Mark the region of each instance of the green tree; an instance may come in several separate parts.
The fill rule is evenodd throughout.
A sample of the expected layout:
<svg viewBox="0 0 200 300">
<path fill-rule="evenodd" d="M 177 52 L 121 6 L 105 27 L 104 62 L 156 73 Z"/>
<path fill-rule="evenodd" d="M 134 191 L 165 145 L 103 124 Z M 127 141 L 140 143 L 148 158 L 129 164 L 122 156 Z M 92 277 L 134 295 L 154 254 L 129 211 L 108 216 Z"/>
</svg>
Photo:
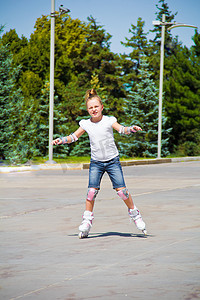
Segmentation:
<svg viewBox="0 0 200 300">
<path fill-rule="evenodd" d="M 149 66 L 151 71 L 154 72 L 154 79 L 156 80 L 156 84 L 158 85 L 160 70 L 160 55 L 161 33 L 161 26 L 157 26 L 155 25 L 153 30 L 149 31 L 154 34 L 154 38 L 149 40 L 152 51 L 150 60 L 149 61 L 150 65 Z M 174 51 L 176 51 L 176 47 L 180 44 L 177 39 L 178 38 L 173 38 L 171 32 L 166 29 L 171 25 L 166 25 L 165 28 L 165 41 L 164 62 L 165 66 L 164 71 L 164 81 L 167 72 L 166 65 L 167 58 L 174 54 Z M 177 14 L 177 12 L 173 14 L 171 10 L 170 12 L 169 6 L 166 1 L 167 0 L 159 0 L 157 5 L 156 3 L 156 6 L 157 10 L 155 14 L 156 14 L 156 20 L 161 21 L 162 21 L 162 15 L 165 14 L 165 22 L 173 22 L 175 17 Z"/>
<path fill-rule="evenodd" d="M 148 33 L 145 32 L 144 29 L 145 22 L 141 20 L 143 19 L 142 18 L 138 18 L 137 23 L 137 25 L 135 25 L 131 24 L 131 30 L 130 28 L 128 32 L 132 34 L 130 38 L 125 38 L 126 42 L 122 42 L 122 44 L 126 47 L 130 48 L 130 53 L 128 54 L 124 54 L 120 56 L 121 74 L 122 82 L 123 80 L 125 90 L 126 92 L 126 96 L 128 97 L 130 91 L 134 91 L 135 88 L 136 90 L 136 83 L 137 85 L 139 79 L 138 75 L 139 73 L 138 69 L 140 68 L 140 61 L 144 56 L 149 57 L 151 51 L 147 37 Z"/>
<path fill-rule="evenodd" d="M 28 42 L 27 38 L 22 35 L 22 36 L 20 39 L 15 29 L 11 29 L 11 30 L 3 34 L 1 40 L 3 45 L 8 47 L 8 48 L 13 55 L 13 62 L 15 65 L 15 66 L 20 64 L 19 59 L 20 55 L 19 54 L 22 49 L 28 45 Z"/>
<path fill-rule="evenodd" d="M 12 107 L 10 107 L 10 117 L 9 124 L 8 128 L 10 133 L 9 145 L 6 151 L 6 158 L 12 163 L 21 163 L 31 159 L 39 154 L 39 150 L 37 149 L 36 144 L 38 138 L 37 134 L 38 122 L 38 116 L 35 110 L 35 106 L 33 98 L 28 104 L 20 100 L 19 95 L 15 107 L 12 102 L 10 103 Z"/>
<path fill-rule="evenodd" d="M 197 128 L 199 128 L 199 66 L 198 55 L 194 54 L 193 50 L 182 46 L 181 42 L 178 41 L 178 37 L 173 38 L 171 32 L 167 30 L 168 26 L 167 24 L 165 35 L 165 47 L 164 70 L 164 79 L 163 88 L 164 92 L 163 99 L 163 103 L 168 121 L 167 120 L 168 127 L 173 128 L 170 134 L 169 147 L 170 152 L 173 152 L 180 148 L 182 153 L 185 151 L 185 155 L 187 155 L 187 148 L 191 156 L 192 150 L 190 149 L 194 149 L 193 154 L 198 152 L 197 148 L 198 148 L 199 132 Z M 161 37 L 161 28 L 155 25 L 153 32 L 156 34 L 154 40 L 151 41 L 153 50 L 152 58 L 150 61 L 150 69 L 155 71 L 155 78 L 158 82 L 159 75 L 160 59 L 159 47 L 160 49 L 159 41 Z M 155 18 L 161 22 L 163 13 L 166 17 L 166 22 L 173 22 L 177 12 L 173 14 L 169 9 L 169 7 L 165 0 L 159 0 L 158 5 L 156 5 L 158 12 L 156 12 L 157 18 Z M 198 35 L 196 32 L 196 40 L 197 44 L 193 47 L 198 49 Z M 194 147 L 195 143 L 198 147 Z"/>
<path fill-rule="evenodd" d="M 126 48 L 130 48 L 130 53 L 121 55 L 123 69 L 123 75 L 127 75 L 126 78 L 127 82 L 137 81 L 138 69 L 140 66 L 140 61 L 141 57 L 146 56 L 150 56 L 150 49 L 151 51 L 147 37 L 148 33 L 144 32 L 144 28 L 145 22 L 141 20 L 143 19 L 140 17 L 137 21 L 137 25 L 135 25 L 131 24 L 131 30 L 130 28 L 128 32 L 132 34 L 130 38 L 125 37 L 126 42 L 121 42 Z"/>
<path fill-rule="evenodd" d="M 129 91 L 129 95 L 127 99 L 127 106 L 126 113 L 127 119 L 132 125 L 136 125 L 140 126 L 143 130 L 142 132 L 138 132 L 133 136 L 125 137 L 123 141 L 119 143 L 120 148 L 122 154 L 128 156 L 151 157 L 157 157 L 157 143 L 158 135 L 157 137 L 158 129 L 158 90 L 154 82 L 151 78 L 152 75 L 148 68 L 149 64 L 146 57 L 142 57 L 144 58 L 140 58 L 140 67 L 138 70 L 138 82 L 133 89 Z M 163 115 L 163 128 L 162 151 L 162 155 L 165 156 L 169 153 L 167 149 L 167 143 L 168 139 L 166 137 L 168 131 L 165 127 L 166 119 Z"/>
<path fill-rule="evenodd" d="M 110 47 L 110 43 L 111 35 L 105 31 L 102 25 L 98 25 L 98 24 L 94 18 L 91 15 L 88 19 L 87 35 L 80 56 L 74 60 L 74 64 L 76 67 L 76 71 L 80 87 L 81 86 L 86 87 L 86 90 L 90 88 L 90 81 L 95 73 L 98 77 L 99 83 L 101 87 L 104 87 L 104 95 L 106 99 L 105 103 L 109 108 L 109 113 L 118 116 L 122 110 L 123 112 L 123 98 L 125 95 L 122 81 L 120 76 L 121 70 L 119 66 L 119 60 L 118 56 L 111 52 Z"/>
<path fill-rule="evenodd" d="M 19 68 L 14 68 L 12 65 L 12 56 L 9 51 L 8 47 L 3 45 L 2 40 L 0 40 L 0 117 L 1 121 L 0 126 L 0 157 L 5 158 L 6 156 L 6 151 L 9 146 L 10 136 L 14 133 L 9 131 L 10 123 L 9 124 L 10 116 L 10 111 L 11 103 L 17 102 L 18 94 L 19 91 L 14 91 L 16 75 L 18 77 Z"/>
<path fill-rule="evenodd" d="M 0 156 L 8 160 L 13 163 L 17 163 L 24 160 L 29 159 L 33 155 L 37 155 L 37 150 L 35 149 L 34 142 L 36 118 L 31 119 L 32 115 L 33 104 L 28 105 L 26 111 L 24 108 L 24 99 L 20 89 L 16 87 L 16 79 L 19 75 L 20 67 L 16 68 L 13 63 L 13 58 L 8 46 L 3 45 L 2 40 L 0 40 L 0 110 L 1 124 L 0 131 L 1 129 L 0 140 Z"/>
<path fill-rule="evenodd" d="M 169 148 L 170 152 L 174 152 L 177 149 L 179 153 L 183 153 L 185 150 L 185 155 L 191 154 L 193 151 L 193 155 L 198 152 L 199 130 L 199 105 L 199 85 L 198 81 L 199 75 L 198 73 L 199 67 L 197 56 L 192 54 L 192 50 L 182 46 L 181 42 L 178 41 L 178 37 L 173 38 L 172 33 L 167 30 L 169 25 L 166 26 L 165 37 L 165 47 L 164 70 L 164 81 L 163 88 L 164 92 L 163 99 L 163 104 L 167 118 L 167 126 L 174 129 L 170 132 L 169 141 Z M 151 31 L 155 33 L 155 38 L 151 41 L 153 52 L 149 61 L 150 63 L 150 70 L 153 70 L 155 74 L 153 78 L 156 80 L 156 84 L 158 85 L 160 62 L 160 49 L 161 29 L 158 25 Z M 159 0 L 157 6 L 156 19 L 162 22 L 162 14 L 165 14 L 166 18 L 166 22 L 173 22 L 177 13 L 172 13 L 169 9 L 169 7 L 165 0 Z M 198 34 L 196 36 L 197 39 Z"/>
<path fill-rule="evenodd" d="M 68 129 L 71 133 L 77 128 L 79 120 L 83 118 L 88 118 L 88 114 L 84 102 L 84 95 L 87 89 L 96 88 L 104 103 L 104 113 L 111 114 L 118 116 L 122 114 L 124 99 L 119 97 L 124 95 L 124 90 L 121 79 L 119 77 L 120 71 L 116 57 L 110 50 L 110 35 L 106 33 L 102 26 L 97 24 L 96 20 L 92 17 L 88 18 L 89 23 L 85 27 L 85 39 L 80 52 L 80 55 L 74 56 L 72 59 L 73 80 L 68 82 L 62 92 L 62 96 L 59 101 L 55 106 L 60 113 L 60 118 L 56 118 L 55 124 L 56 128 L 55 133 L 62 131 L 61 135 L 66 135 L 66 130 L 64 133 L 62 129 L 64 120 L 69 123 Z M 89 155 L 90 152 L 89 141 L 86 133 L 77 143 L 69 145 L 67 149 L 69 149 L 69 155 Z"/>
<path fill-rule="evenodd" d="M 41 90 L 43 85 L 42 80 L 39 76 L 39 75 L 31 71 L 24 71 L 22 75 L 19 80 L 19 82 L 23 95 L 25 99 L 29 99 L 32 98 L 36 100 L 40 98 L 41 96 Z"/>
<path fill-rule="evenodd" d="M 38 76 L 42 81 L 44 85 L 49 78 L 50 54 L 50 16 L 43 16 L 38 18 L 34 26 L 35 30 L 31 35 L 29 41 L 19 38 L 14 29 L 13 30 L 3 35 L 2 39 L 4 44 L 8 44 L 11 51 L 12 51 L 14 59 L 14 63 L 21 65 L 23 77 L 23 72 L 29 71 Z M 74 75 L 73 71 L 73 59 L 80 54 L 83 42 L 85 41 L 86 29 L 86 25 L 78 19 L 73 20 L 68 14 L 62 15 L 56 14 L 55 23 L 55 87 L 56 93 L 60 96 L 62 96 L 62 91 L 67 83 L 72 80 Z"/>
<path fill-rule="evenodd" d="M 184 48 L 180 47 L 178 51 L 167 61 L 168 75 L 164 85 L 166 93 L 165 98 L 165 105 L 168 118 L 168 122 L 169 126 L 173 127 L 173 134 L 171 133 L 170 143 L 171 151 L 174 151 L 177 147 L 185 151 L 185 155 L 197 155 L 200 151 L 199 139 L 200 133 L 199 129 L 200 127 L 200 78 L 200 62 L 198 53 L 200 44 L 200 35 L 196 32 L 194 39 L 195 43 L 190 52 L 185 46 Z M 187 149 L 190 149 L 188 154 Z"/>
</svg>

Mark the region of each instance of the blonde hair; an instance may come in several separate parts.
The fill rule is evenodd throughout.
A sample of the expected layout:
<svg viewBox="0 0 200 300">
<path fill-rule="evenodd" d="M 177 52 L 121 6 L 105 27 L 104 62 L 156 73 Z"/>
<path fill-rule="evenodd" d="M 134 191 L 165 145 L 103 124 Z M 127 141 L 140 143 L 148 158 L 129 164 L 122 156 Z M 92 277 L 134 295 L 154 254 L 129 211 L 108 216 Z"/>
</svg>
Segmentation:
<svg viewBox="0 0 200 300">
<path fill-rule="evenodd" d="M 102 106 L 102 104 L 103 104 L 101 99 L 98 95 L 95 89 L 90 89 L 86 91 L 85 98 L 86 104 L 87 106 L 87 102 L 92 99 L 94 98 L 98 100 Z"/>
</svg>

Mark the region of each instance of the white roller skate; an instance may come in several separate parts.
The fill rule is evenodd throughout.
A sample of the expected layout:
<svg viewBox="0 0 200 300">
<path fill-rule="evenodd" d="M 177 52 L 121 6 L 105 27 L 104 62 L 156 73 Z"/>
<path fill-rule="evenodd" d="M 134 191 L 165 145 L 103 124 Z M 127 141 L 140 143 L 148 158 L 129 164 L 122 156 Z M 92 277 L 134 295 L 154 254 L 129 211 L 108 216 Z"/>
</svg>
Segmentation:
<svg viewBox="0 0 200 300">
<path fill-rule="evenodd" d="M 128 213 L 131 219 L 132 220 L 133 220 L 137 228 L 143 232 L 145 236 L 146 234 L 147 236 L 147 232 L 145 228 L 145 224 L 139 211 L 136 207 L 133 209 L 128 209 Z"/>
<path fill-rule="evenodd" d="M 80 226 L 79 227 L 79 232 L 80 230 L 79 237 L 80 239 L 85 238 L 87 238 L 90 230 L 92 226 L 92 220 L 94 219 L 93 214 L 93 213 L 89 211 L 85 211 L 83 215 L 83 220 Z"/>
</svg>

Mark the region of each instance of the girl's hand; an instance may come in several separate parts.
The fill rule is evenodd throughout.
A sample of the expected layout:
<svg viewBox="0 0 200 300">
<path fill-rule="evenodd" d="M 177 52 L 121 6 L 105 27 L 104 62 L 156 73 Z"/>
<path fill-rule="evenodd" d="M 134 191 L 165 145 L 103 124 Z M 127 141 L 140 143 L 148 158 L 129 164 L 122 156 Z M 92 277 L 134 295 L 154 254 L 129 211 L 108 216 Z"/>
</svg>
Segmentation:
<svg viewBox="0 0 200 300">
<path fill-rule="evenodd" d="M 131 128 L 131 132 L 133 132 L 142 131 L 141 127 L 137 126 L 132 126 Z"/>
<path fill-rule="evenodd" d="M 53 146 L 54 145 L 61 145 L 62 144 L 62 140 L 59 138 L 58 138 L 52 141 Z"/>
</svg>

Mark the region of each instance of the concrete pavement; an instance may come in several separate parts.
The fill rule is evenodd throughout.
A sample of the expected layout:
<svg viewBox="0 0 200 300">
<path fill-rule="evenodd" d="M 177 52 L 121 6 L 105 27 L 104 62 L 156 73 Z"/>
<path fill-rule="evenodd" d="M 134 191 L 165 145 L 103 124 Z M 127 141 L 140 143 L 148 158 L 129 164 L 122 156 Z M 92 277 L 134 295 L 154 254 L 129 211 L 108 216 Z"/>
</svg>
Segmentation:
<svg viewBox="0 0 200 300">
<path fill-rule="evenodd" d="M 25 171 L 4 173 L 0 174 L 1 193 L 0 197 L 1 209 L 1 244 L 0 299 L 5 300 L 17 299 L 44 300 L 111 299 L 115 300 L 128 299 L 159 299 L 163 300 L 174 299 L 179 300 L 200 299 L 200 195 L 200 161 L 191 161 L 179 163 L 152 164 L 123 167 L 127 186 L 140 210 L 147 225 L 148 235 L 145 239 L 134 225 L 129 223 L 126 206 L 112 189 L 108 176 L 104 176 L 101 189 L 97 197 L 94 214 L 95 218 L 89 239 L 78 240 L 78 228 L 84 208 L 88 177 L 88 170 L 39 170 L 35 172 Z"/>
</svg>

